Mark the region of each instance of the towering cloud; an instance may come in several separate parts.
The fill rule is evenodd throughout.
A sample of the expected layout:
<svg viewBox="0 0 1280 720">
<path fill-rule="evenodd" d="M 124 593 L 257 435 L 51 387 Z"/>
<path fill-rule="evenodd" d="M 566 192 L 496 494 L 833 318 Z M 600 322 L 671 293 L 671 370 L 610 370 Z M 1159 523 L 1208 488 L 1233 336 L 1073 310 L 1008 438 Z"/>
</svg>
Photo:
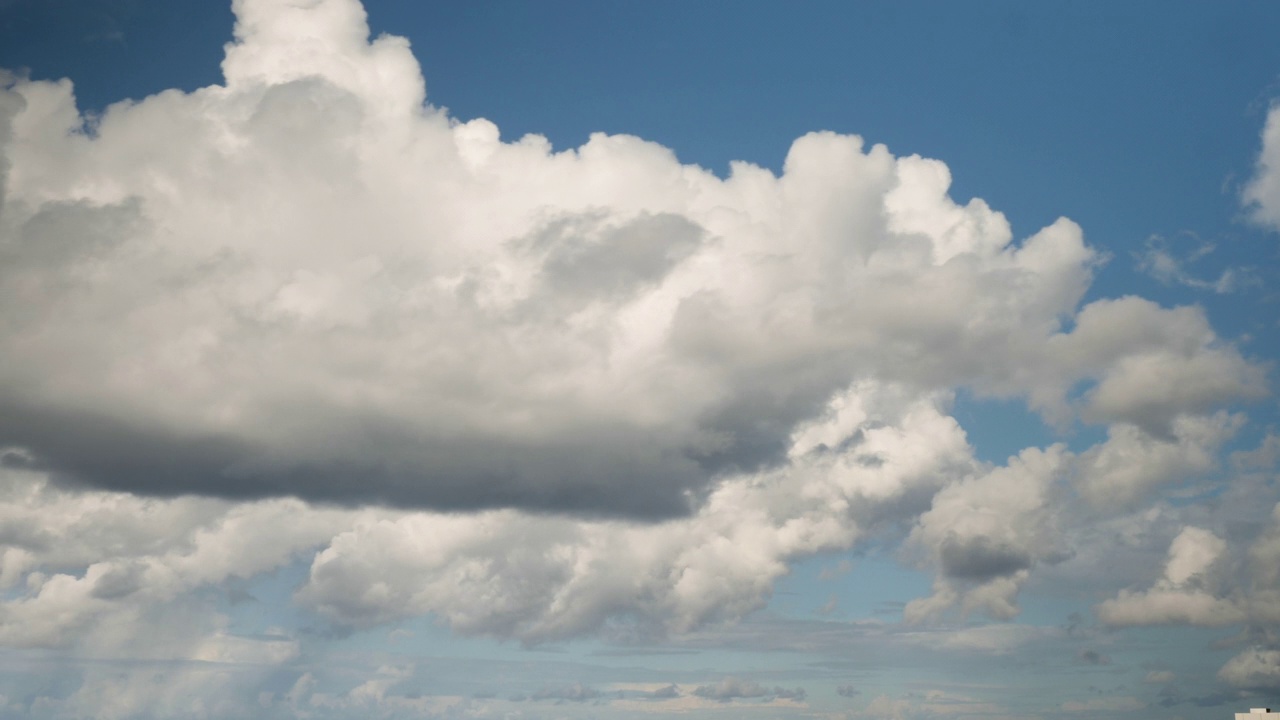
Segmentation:
<svg viewBox="0 0 1280 720">
<path fill-rule="evenodd" d="M 7 79 L 0 108 L 6 192 L 0 223 L 0 349 L 0 439 L 65 480 L 144 493 L 254 497 L 292 495 L 315 500 L 453 509 L 504 507 L 598 515 L 653 517 L 688 514 L 725 474 L 781 466 L 793 431 L 854 382 L 893 382 L 925 392 L 962 385 L 1026 397 L 1055 420 L 1071 416 L 1070 390 L 1082 381 L 1097 383 L 1083 401 L 1087 417 L 1168 429 L 1173 417 L 1257 392 L 1260 375 L 1189 310 L 1167 311 L 1134 299 L 1089 306 L 1065 334 L 1097 257 L 1066 219 L 1014 245 L 1007 221 L 979 199 L 962 206 L 949 199 L 946 166 L 826 132 L 797 139 L 780 175 L 740 162 L 725 179 L 678 162 L 670 150 L 633 137 L 596 135 L 583 147 L 556 153 L 537 135 L 506 144 L 487 120 L 460 122 L 427 105 L 417 64 L 402 38 L 369 39 L 363 11 L 354 0 L 305 3 L 240 0 L 223 85 L 116 104 L 92 120 L 77 114 L 70 84 Z"/>
</svg>

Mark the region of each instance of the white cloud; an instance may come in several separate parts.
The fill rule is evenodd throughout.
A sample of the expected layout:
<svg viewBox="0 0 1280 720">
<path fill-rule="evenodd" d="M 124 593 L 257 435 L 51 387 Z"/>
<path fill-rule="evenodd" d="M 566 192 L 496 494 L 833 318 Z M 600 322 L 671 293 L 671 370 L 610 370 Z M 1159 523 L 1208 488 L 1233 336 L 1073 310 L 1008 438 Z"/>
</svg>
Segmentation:
<svg viewBox="0 0 1280 720">
<path fill-rule="evenodd" d="M 908 552 L 938 575 L 933 596 L 909 604 L 906 618 L 925 621 L 955 608 L 1011 619 L 1021 587 L 1062 549 L 1061 480 L 1078 470 L 1080 494 L 1100 505 L 1137 503 L 1163 484 L 1209 468 L 1238 421 L 1218 408 L 1265 393 L 1264 371 L 1216 336 L 1200 308 L 1165 308 L 1133 296 L 1079 306 L 1099 256 L 1065 218 L 1016 243 L 1006 219 L 980 199 L 955 204 L 946 165 L 826 131 L 796 139 L 780 174 L 738 162 L 726 179 L 678 162 L 670 149 L 631 136 L 595 135 L 582 147 L 556 153 L 537 135 L 506 144 L 488 120 L 460 121 L 424 104 L 423 78 L 403 39 L 372 40 L 355 0 L 236 0 L 236 41 L 227 50 L 224 85 L 115 105 L 86 127 L 66 82 L 0 81 L 0 354 L 0 645 L 87 656 L 166 661 L 171 671 L 97 669 L 49 708 L 70 716 L 228 716 L 247 713 L 231 704 L 180 705 L 186 697 L 241 696 L 303 651 L 288 631 L 240 637 L 208 597 L 226 584 L 309 559 L 310 571 L 294 600 L 341 625 L 364 627 L 429 613 L 456 631 L 535 643 L 592 633 L 612 619 L 651 633 L 686 633 L 760 609 L 793 559 L 909 532 Z M 1076 457 L 1059 446 L 1025 450 L 1000 468 L 978 463 L 947 406 L 956 387 L 1025 400 L 1050 420 L 1111 423 L 1108 442 Z M 1116 624 L 1168 621 L 1220 623 L 1240 609 L 1209 580 L 1225 541 L 1189 527 L 1172 546 L 1163 580 L 1103 604 Z M 311 674 L 265 704 L 301 713 L 375 708 L 441 714 L 465 702 L 395 695 L 407 672 L 389 667 L 344 692 L 317 692 Z M 1041 636 L 1012 626 L 961 629 L 944 646 L 1000 653 Z M 877 697 L 869 715 L 1006 711 L 971 699 L 935 695 L 918 705 Z M 1255 543 L 1251 617 L 1262 618 L 1277 580 L 1275 532 Z M 683 696 L 643 701 L 668 709 L 714 706 L 682 685 Z M 773 687 L 775 701 L 796 704 L 803 693 Z"/>
<path fill-rule="evenodd" d="M 790 434 L 849 384 L 867 378 L 929 388 L 969 385 L 1032 398 L 1044 410 L 1062 411 L 1067 391 L 1081 381 L 1099 380 L 1086 409 L 1094 418 L 1153 424 L 1257 391 L 1259 372 L 1215 337 L 1195 311 L 1143 309 L 1141 332 L 1115 331 L 1106 350 L 1086 338 L 1095 319 L 1139 302 L 1096 303 L 1080 313 L 1073 333 L 1061 333 L 1087 287 L 1096 257 L 1073 222 L 1061 220 L 1017 244 L 1005 218 L 978 199 L 961 206 L 949 199 L 947 166 L 832 133 L 807 134 L 792 145 L 781 175 L 741 162 L 724 178 L 677 162 L 671 150 L 635 137 L 595 135 L 583 147 L 556 153 L 536 135 L 506 144 L 488 120 L 460 122 L 424 105 L 423 79 L 405 41 L 387 35 L 372 41 L 356 0 L 325 0 L 298 6 L 267 0 L 239 0 L 235 38 L 224 63 L 225 84 L 110 106 L 86 131 L 67 82 L 6 81 L 2 134 L 8 177 L 0 224 L 0 290 L 8 300 L 0 333 L 0 442 L 24 448 L 42 466 L 100 487 L 151 493 L 194 491 L 230 497 L 297 495 L 311 499 L 455 509 L 502 507 L 654 518 L 682 514 L 725 473 L 780 465 Z"/>
<path fill-rule="evenodd" d="M 1243 652 L 1229 660 L 1218 673 L 1218 677 L 1234 687 L 1273 690 L 1280 687 L 1280 650 L 1268 650 L 1253 648 Z"/>
<path fill-rule="evenodd" d="M 1134 425 L 1116 424 L 1109 427 L 1107 440 L 1082 454 L 1077 469 L 1077 485 L 1082 495 L 1095 509 L 1116 511 L 1130 508 L 1148 496 L 1156 488 L 1203 474 L 1215 467 L 1220 448 L 1243 423 L 1244 418 L 1222 412 L 1210 417 L 1180 415 L 1172 422 L 1171 437 L 1162 435 L 1154 436 Z"/>
<path fill-rule="evenodd" d="M 926 497 L 941 484 L 973 465 L 962 431 L 926 399 L 899 409 L 900 397 L 858 385 L 835 403 L 827 420 L 798 430 L 789 467 L 725 480 L 692 517 L 647 526 L 611 520 L 573 522 L 503 510 L 468 517 L 417 513 L 360 526 L 338 535 L 316 558 L 299 600 L 340 621 L 363 625 L 432 611 L 460 632 L 513 636 L 534 642 L 592 631 L 610 616 L 630 617 L 659 631 L 686 632 L 708 622 L 735 619 L 763 604 L 775 580 L 786 572 L 790 559 L 824 550 L 848 548 L 863 536 L 865 528 L 898 512 L 904 498 L 923 491 Z"/>
<path fill-rule="evenodd" d="M 1243 199 L 1246 206 L 1255 222 L 1280 230 L 1280 106 L 1273 106 L 1269 111 L 1262 135 L 1262 147 L 1258 158 L 1254 177 L 1244 188 Z"/>
<path fill-rule="evenodd" d="M 279 664 L 296 654 L 296 641 L 287 637 L 244 638 L 226 634 L 226 619 L 192 593 L 234 577 L 248 578 L 283 565 L 318 546 L 367 513 L 312 508 L 297 500 L 272 500 L 240 505 L 202 498 L 151 500 L 121 493 L 66 490 L 54 486 L 43 473 L 0 468 L 0 518 L 12 519 L 2 573 L 16 578 L 0 606 L 0 645 L 23 647 L 58 648 L 81 654 L 156 660 L 198 660 L 210 662 Z M 21 522 L 38 516 L 40 524 Z"/>
<path fill-rule="evenodd" d="M 1062 472 L 1070 455 L 1058 444 L 1045 451 L 1029 448 L 1005 466 L 949 485 L 935 496 L 931 508 L 921 516 L 907 543 L 925 552 L 928 564 L 939 569 L 932 596 L 909 602 L 903 614 L 910 623 L 932 619 L 958 603 L 965 613 L 978 609 L 994 617 L 1007 620 L 1018 613 L 1015 596 L 1035 562 L 1053 551 L 1057 537 L 1054 516 L 1046 506 L 1051 485 Z"/>
<path fill-rule="evenodd" d="M 1183 623 L 1199 625 L 1222 625 L 1242 622 L 1247 616 L 1233 599 L 1217 597 L 1219 588 L 1209 572 L 1228 548 L 1221 538 L 1206 530 L 1187 526 L 1173 541 L 1170 547 L 1163 577 L 1150 589 L 1139 592 L 1124 590 L 1115 598 L 1104 601 L 1096 609 L 1099 619 L 1110 625 L 1141 625 Z"/>
</svg>

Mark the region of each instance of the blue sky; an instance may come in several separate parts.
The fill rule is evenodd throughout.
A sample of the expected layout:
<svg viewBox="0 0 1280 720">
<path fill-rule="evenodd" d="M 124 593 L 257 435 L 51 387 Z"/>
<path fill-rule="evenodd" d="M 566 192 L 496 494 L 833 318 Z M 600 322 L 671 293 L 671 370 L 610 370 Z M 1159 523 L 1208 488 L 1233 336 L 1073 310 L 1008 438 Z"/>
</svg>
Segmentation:
<svg viewBox="0 0 1280 720">
<path fill-rule="evenodd" d="M 1275 401 L 1280 268 L 1280 7 L 1266 3 L 424 3 L 315 1 L 0 0 L 0 335 L 0 575 L 0 718 L 315 717 L 694 718 L 1215 718 L 1280 700 L 1280 410 Z"/>
</svg>

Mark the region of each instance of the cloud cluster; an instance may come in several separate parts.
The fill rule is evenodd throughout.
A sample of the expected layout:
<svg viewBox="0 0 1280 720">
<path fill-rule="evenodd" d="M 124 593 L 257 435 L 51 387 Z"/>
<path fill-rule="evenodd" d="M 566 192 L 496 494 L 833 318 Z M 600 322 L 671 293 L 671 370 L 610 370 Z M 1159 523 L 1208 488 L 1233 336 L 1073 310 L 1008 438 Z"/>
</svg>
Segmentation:
<svg viewBox="0 0 1280 720">
<path fill-rule="evenodd" d="M 725 479 L 692 516 L 654 524 L 637 524 L 614 520 L 567 522 L 558 518 L 502 511 L 466 516 L 414 513 L 357 527 L 339 534 L 314 558 L 308 583 L 299 593 L 299 600 L 340 622 L 362 626 L 430 611 L 461 632 L 513 636 L 533 642 L 595 630 L 610 618 L 625 618 L 650 631 L 686 632 L 709 622 L 734 619 L 762 605 L 792 558 L 851 546 L 879 524 L 904 519 L 949 479 L 967 473 L 975 465 L 961 429 L 928 398 L 905 405 L 899 392 L 859 385 L 833 402 L 823 420 L 805 425 L 794 434 L 785 468 Z"/>
<path fill-rule="evenodd" d="M 91 119 L 77 112 L 70 83 L 0 77 L 0 524 L 0 646 L 201 666 L 199 673 L 93 668 L 57 709 L 67 715 L 179 714 L 177 697 L 250 691 L 227 666 L 271 672 L 299 657 L 300 638 L 279 628 L 250 637 L 234 634 L 215 597 L 232 583 L 299 562 L 307 569 L 294 601 L 345 629 L 429 614 L 459 633 L 541 643 L 607 630 L 643 637 L 691 632 L 759 610 L 794 559 L 885 538 L 935 578 L 932 594 L 906 605 L 905 619 L 927 624 L 956 609 L 1008 620 L 1018 613 L 1017 595 L 1038 570 L 1107 544 L 1078 528 L 1135 512 L 1162 489 L 1211 473 L 1244 417 L 1223 407 L 1266 394 L 1265 370 L 1215 334 L 1202 310 L 1125 297 L 1081 303 L 1100 257 L 1065 218 L 1017 242 L 1005 218 L 982 201 L 954 202 L 946 165 L 826 131 L 796 139 L 780 173 L 738 162 L 721 178 L 637 137 L 596 135 L 581 147 L 557 152 L 537 135 L 506 143 L 487 120 L 460 121 L 428 105 L 418 66 L 402 38 L 371 39 L 356 0 L 236 0 L 236 41 L 227 47 L 223 85 L 120 103 Z M 1162 577 L 1101 603 L 1097 615 L 1109 625 L 1280 623 L 1280 519 L 1249 540 L 1188 524 L 1170 544 Z M 1107 425 L 1107 439 L 1090 449 L 1027 448 L 999 465 L 978 461 L 950 407 L 955 390 L 1022 401 L 1054 426 Z M 391 694 L 408 672 L 391 665 L 344 693 L 317 692 L 313 675 L 262 702 L 282 712 L 352 712 L 375 706 L 444 714 L 465 706 Z M 806 691 L 728 679 L 716 684 L 659 688 L 636 702 L 716 705 L 736 699 L 802 703 Z M 1043 635 L 1039 629 L 1005 625 L 956 630 L 939 646 L 999 653 Z M 918 712 L 1005 712 L 969 698 L 934 695 L 917 704 L 882 696 L 869 701 L 866 716 L 901 717 Z M 1255 646 L 1223 667 L 1221 679 L 1237 687 L 1265 687 L 1277 675 L 1274 647 Z M 590 685 L 547 686 L 535 699 L 588 705 L 604 696 Z M 1250 196 L 1264 222 L 1273 204 L 1267 148 Z"/>
<path fill-rule="evenodd" d="M 597 135 L 580 148 L 555 152 L 537 135 L 506 143 L 487 120 L 460 122 L 425 104 L 424 84 L 405 40 L 384 36 L 372 41 L 357 1 L 241 0 L 222 85 L 119 103 L 90 120 L 77 113 L 70 84 L 5 79 L 0 119 L 5 195 L 0 211 L 0 443 L 21 448 L 59 479 L 162 496 L 192 492 L 232 498 L 280 496 L 453 510 L 503 507 L 648 519 L 687 514 L 724 475 L 780 466 L 792 432 L 855 381 L 893 382 L 924 390 L 960 386 L 1025 398 L 1055 420 L 1128 421 L 1159 432 L 1178 416 L 1258 393 L 1260 372 L 1215 338 L 1197 310 L 1165 309 L 1131 298 L 1076 309 L 1098 256 L 1065 219 L 1015 244 L 1006 219 L 978 199 L 961 206 L 948 197 L 949 171 L 940 161 L 894 155 L 855 137 L 816 132 L 794 142 L 781 174 L 736 162 L 726 178 L 678 162 L 670 150 L 634 137 Z M 1091 387 L 1077 408 L 1072 396 L 1081 383 Z"/>
</svg>

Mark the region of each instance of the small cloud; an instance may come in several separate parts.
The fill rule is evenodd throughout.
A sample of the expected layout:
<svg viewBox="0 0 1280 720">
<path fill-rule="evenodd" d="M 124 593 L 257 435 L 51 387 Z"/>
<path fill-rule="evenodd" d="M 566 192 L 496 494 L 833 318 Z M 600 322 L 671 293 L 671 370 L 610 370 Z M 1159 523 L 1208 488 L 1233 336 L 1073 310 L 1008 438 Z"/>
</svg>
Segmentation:
<svg viewBox="0 0 1280 720">
<path fill-rule="evenodd" d="M 1256 280 L 1245 268 L 1226 268 L 1215 280 L 1194 276 L 1188 267 L 1213 252 L 1216 247 L 1211 243 L 1201 240 L 1192 233 L 1184 233 L 1195 241 L 1196 246 L 1190 250 L 1180 254 L 1167 239 L 1157 235 L 1148 238 L 1142 251 L 1134 253 L 1135 263 L 1139 271 L 1152 277 L 1167 286 L 1181 286 L 1223 294 L 1234 292 L 1244 286 L 1256 284 Z"/>
<path fill-rule="evenodd" d="M 757 683 L 739 680 L 735 678 L 726 678 L 713 685 L 705 685 L 697 687 L 694 691 L 695 696 L 726 702 L 734 699 L 763 697 L 767 694 L 767 690 Z"/>
<path fill-rule="evenodd" d="M 1144 678 L 1143 682 L 1150 684 L 1167 684 L 1173 682 L 1175 675 L 1172 671 L 1154 671 L 1148 672 Z"/>
<path fill-rule="evenodd" d="M 692 693 L 696 696 L 725 703 L 740 699 L 777 699 L 801 702 L 807 697 L 807 691 L 803 688 L 788 689 L 776 686 L 770 689 L 754 682 L 740 680 L 735 678 L 726 678 L 713 685 L 698 686 Z"/>
<path fill-rule="evenodd" d="M 681 696 L 678 688 L 674 683 L 653 691 L 647 696 L 652 699 L 671 699 Z"/>
<path fill-rule="evenodd" d="M 837 687 L 836 690 L 837 695 L 847 698 L 852 698 L 862 693 L 851 684 L 844 684 Z"/>
<path fill-rule="evenodd" d="M 583 702 L 598 699 L 603 696 L 600 691 L 580 683 L 575 683 L 569 686 L 550 688 L 544 688 L 533 694 L 530 699 L 535 701 L 544 700 L 553 700 L 561 702 Z"/>
<path fill-rule="evenodd" d="M 1109 656 L 1100 653 L 1092 649 L 1083 649 L 1077 654 L 1077 658 L 1083 663 L 1091 665 L 1109 665 L 1111 661 Z"/>
<path fill-rule="evenodd" d="M 797 702 L 801 702 L 805 700 L 807 696 L 807 692 L 804 688 L 798 687 L 792 689 L 788 689 L 780 687 L 775 687 L 771 694 L 775 698 L 785 700 L 789 700 Z"/>
</svg>

